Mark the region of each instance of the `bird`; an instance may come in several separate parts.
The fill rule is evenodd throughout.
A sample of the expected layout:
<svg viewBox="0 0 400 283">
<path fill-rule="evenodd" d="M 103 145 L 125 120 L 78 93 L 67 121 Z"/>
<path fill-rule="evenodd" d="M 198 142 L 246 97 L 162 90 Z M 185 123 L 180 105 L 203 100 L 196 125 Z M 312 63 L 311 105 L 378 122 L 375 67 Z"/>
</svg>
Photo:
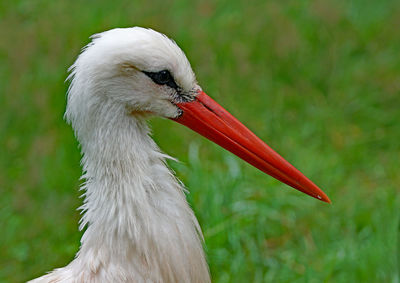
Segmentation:
<svg viewBox="0 0 400 283">
<path fill-rule="evenodd" d="M 253 166 L 292 187 L 322 201 L 329 203 L 327 195 L 299 171 L 266 144 L 202 90 L 187 58 L 181 48 L 169 37 L 152 29 L 139 27 L 113 29 L 93 35 L 89 44 L 84 47 L 69 70 L 65 119 L 72 127 L 81 149 L 83 203 L 80 208 L 82 212 L 79 228 L 83 232 L 78 253 L 69 264 L 30 281 L 34 283 L 61 282 L 212 282 L 203 246 L 204 240 L 199 223 L 186 199 L 186 190 L 165 162 L 171 157 L 161 151 L 151 137 L 147 121 L 149 117 L 158 116 L 184 125 L 236 155 Z"/>
</svg>

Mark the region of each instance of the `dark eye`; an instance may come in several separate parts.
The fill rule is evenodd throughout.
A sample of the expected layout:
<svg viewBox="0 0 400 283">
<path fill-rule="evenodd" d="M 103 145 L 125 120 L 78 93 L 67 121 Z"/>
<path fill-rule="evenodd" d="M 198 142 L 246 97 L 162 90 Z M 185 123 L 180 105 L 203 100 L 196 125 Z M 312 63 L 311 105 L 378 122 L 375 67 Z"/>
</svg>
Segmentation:
<svg viewBox="0 0 400 283">
<path fill-rule="evenodd" d="M 172 80 L 171 74 L 166 69 L 155 74 L 153 78 L 154 81 L 159 84 L 166 84 L 171 80 Z"/>
<path fill-rule="evenodd" d="M 149 72 L 143 71 L 143 73 L 144 73 L 152 79 L 156 84 L 163 85 L 167 85 L 175 89 L 179 88 L 178 87 L 169 71 L 167 70 L 161 70 L 163 71 L 155 72 Z"/>
</svg>

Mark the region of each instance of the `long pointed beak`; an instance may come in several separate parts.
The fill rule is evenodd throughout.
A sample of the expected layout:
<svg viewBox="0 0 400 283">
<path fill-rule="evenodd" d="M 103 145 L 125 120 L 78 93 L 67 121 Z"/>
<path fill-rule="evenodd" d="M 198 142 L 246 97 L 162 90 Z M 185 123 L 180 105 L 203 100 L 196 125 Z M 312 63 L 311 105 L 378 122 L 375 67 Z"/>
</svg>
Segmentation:
<svg viewBox="0 0 400 283">
<path fill-rule="evenodd" d="M 201 90 L 194 101 L 180 103 L 176 105 L 184 112 L 181 116 L 173 120 L 190 128 L 234 154 L 260 170 L 288 185 L 298 190 L 322 201 L 330 203 L 330 200 L 325 193 L 293 166 L 284 159 L 228 112 Z"/>
</svg>

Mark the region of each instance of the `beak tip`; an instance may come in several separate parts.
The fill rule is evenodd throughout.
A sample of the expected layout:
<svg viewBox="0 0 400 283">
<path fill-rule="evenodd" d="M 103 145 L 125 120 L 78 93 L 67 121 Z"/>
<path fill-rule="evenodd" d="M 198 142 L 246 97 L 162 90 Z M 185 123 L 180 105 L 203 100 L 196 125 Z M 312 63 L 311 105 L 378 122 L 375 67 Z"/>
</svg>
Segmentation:
<svg viewBox="0 0 400 283">
<path fill-rule="evenodd" d="M 317 199 L 330 204 L 332 203 L 328 196 L 322 192 L 322 193 L 317 195 L 316 197 Z"/>
</svg>

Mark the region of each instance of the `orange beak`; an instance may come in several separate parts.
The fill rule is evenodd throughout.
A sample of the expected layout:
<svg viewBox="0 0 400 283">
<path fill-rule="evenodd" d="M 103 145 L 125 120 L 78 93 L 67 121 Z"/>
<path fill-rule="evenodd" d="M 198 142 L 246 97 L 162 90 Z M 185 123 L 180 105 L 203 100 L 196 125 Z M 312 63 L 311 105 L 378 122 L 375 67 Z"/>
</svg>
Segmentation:
<svg viewBox="0 0 400 283">
<path fill-rule="evenodd" d="M 233 116 L 201 90 L 194 101 L 180 103 L 176 105 L 184 112 L 181 116 L 173 120 L 188 127 L 193 130 L 231 152 L 255 167 L 286 184 L 300 191 L 325 202 L 331 202 L 325 193 L 293 166 L 267 145 Z"/>
</svg>

